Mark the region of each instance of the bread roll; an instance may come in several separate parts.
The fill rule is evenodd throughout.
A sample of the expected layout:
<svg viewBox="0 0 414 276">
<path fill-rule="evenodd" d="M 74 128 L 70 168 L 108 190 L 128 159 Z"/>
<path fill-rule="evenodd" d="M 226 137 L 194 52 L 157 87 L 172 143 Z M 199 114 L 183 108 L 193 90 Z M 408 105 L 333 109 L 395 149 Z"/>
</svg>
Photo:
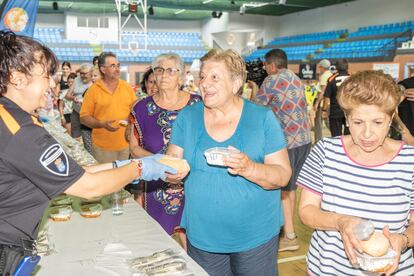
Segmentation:
<svg viewBox="0 0 414 276">
<path fill-rule="evenodd" d="M 188 163 L 185 159 L 182 159 L 166 155 L 165 156 L 161 158 L 158 162 L 171 167 L 177 170 L 177 172 L 186 172 L 190 170 L 190 167 Z"/>
<path fill-rule="evenodd" d="M 50 216 L 50 217 L 53 221 L 60 222 L 67 221 L 72 217 L 69 215 L 61 215 L 57 216 Z"/>
<path fill-rule="evenodd" d="M 374 257 L 380 257 L 384 255 L 388 252 L 389 246 L 389 240 L 380 232 L 374 232 L 371 236 L 369 240 L 365 241 L 361 241 L 362 248 L 364 252 Z"/>
<path fill-rule="evenodd" d="M 119 125 L 122 126 L 126 127 L 128 125 L 128 121 L 126 120 L 119 120 Z"/>
</svg>

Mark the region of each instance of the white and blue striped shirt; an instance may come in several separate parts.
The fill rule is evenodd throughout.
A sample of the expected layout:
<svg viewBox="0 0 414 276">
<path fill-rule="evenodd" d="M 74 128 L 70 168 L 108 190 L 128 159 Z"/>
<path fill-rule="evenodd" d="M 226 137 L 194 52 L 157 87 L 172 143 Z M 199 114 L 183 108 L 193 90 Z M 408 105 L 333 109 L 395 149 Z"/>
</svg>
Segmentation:
<svg viewBox="0 0 414 276">
<path fill-rule="evenodd" d="M 322 196 L 321 209 L 325 211 L 354 216 L 372 221 L 377 231 L 382 231 L 384 226 L 389 225 L 390 231 L 400 233 L 405 231 L 411 215 L 414 211 L 414 148 L 407 145 L 402 145 L 397 155 L 387 163 L 374 166 L 365 166 L 351 159 L 344 148 L 341 137 L 325 138 L 318 143 L 308 157 L 299 175 L 298 184 L 304 188 Z M 312 275 L 367 275 L 362 270 L 353 267 L 346 256 L 339 231 L 329 231 L 315 230 L 312 236 L 307 256 L 308 272 Z M 403 276 L 414 275 L 414 260 L 411 248 L 402 253 L 398 271 L 395 275 Z"/>
</svg>

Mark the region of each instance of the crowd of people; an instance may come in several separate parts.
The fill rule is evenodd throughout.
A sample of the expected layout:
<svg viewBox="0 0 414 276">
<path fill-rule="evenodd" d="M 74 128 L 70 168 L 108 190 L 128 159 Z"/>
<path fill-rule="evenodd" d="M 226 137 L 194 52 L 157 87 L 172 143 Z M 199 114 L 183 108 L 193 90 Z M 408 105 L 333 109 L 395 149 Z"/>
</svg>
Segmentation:
<svg viewBox="0 0 414 276">
<path fill-rule="evenodd" d="M 300 246 L 293 222 L 296 210 L 296 189 L 302 187 L 298 211 L 303 223 L 314 229 L 307 256 L 308 275 L 364 275 L 357 262 L 354 250 L 361 251 L 361 245 L 353 230 L 362 220 L 371 220 L 376 230 L 384 233 L 396 254 L 393 266 L 387 269 L 386 275 L 412 275 L 414 271 L 414 226 L 410 216 L 414 209 L 414 158 L 412 116 L 406 114 L 414 100 L 414 89 L 410 79 L 397 84 L 390 76 L 378 71 L 363 71 L 349 74 L 347 60 L 337 60 L 334 73 L 330 60 L 323 60 L 318 63 L 319 73 L 318 95 L 308 105 L 302 80 L 288 68 L 288 57 L 282 49 L 272 49 L 265 56 L 263 65 L 267 75 L 260 87 L 246 79 L 246 65 L 242 57 L 233 50 L 211 50 L 202 58 L 199 76 L 191 79 L 180 56 L 171 52 L 155 57 L 150 67 L 143 75 L 140 93 L 136 93 L 129 84 L 120 78 L 120 64 L 115 54 L 104 51 L 90 63 L 81 64 L 75 74 L 69 62 L 61 62 L 59 75 L 57 58 L 48 48 L 30 39 L 1 31 L 0 42 L 0 133 L 2 144 L 0 148 L 0 220 L 6 222 L 0 224 L 0 257 L 7 265 L 0 265 L 0 271 L 13 271 L 24 256 L 20 239 L 36 239 L 38 223 L 50 199 L 62 192 L 76 196 L 91 197 L 115 192 L 133 180 L 132 191 L 137 201 L 188 253 L 209 275 L 278 275 L 277 251 L 296 251 Z M 101 165 L 83 168 L 76 164 L 44 129 L 37 117 L 58 120 L 71 136 L 81 142 Z M 188 160 L 191 170 L 179 172 L 156 161 L 165 154 Z M 207 163 L 204 153 L 210 148 L 227 148 L 224 166 L 212 166 Z M 65 173 L 55 169 L 53 161 L 41 159 L 46 155 L 52 155 L 64 163 Z M 400 132 L 403 141 L 391 139 L 389 135 L 392 125 Z M 322 137 L 323 124 L 328 126 L 332 137 Z M 316 114 L 311 122 L 310 110 Z"/>
</svg>

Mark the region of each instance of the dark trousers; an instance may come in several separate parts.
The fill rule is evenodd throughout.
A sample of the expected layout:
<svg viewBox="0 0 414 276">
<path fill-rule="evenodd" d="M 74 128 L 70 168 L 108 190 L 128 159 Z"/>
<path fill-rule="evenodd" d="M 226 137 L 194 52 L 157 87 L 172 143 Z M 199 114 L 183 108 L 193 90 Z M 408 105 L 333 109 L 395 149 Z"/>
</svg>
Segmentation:
<svg viewBox="0 0 414 276">
<path fill-rule="evenodd" d="M 278 276 L 277 260 L 278 244 L 278 235 L 264 244 L 252 249 L 243 252 L 229 253 L 214 253 L 205 251 L 192 246 L 190 242 L 187 239 L 188 251 L 188 255 L 194 259 L 210 276 Z"/>
<path fill-rule="evenodd" d="M 331 134 L 332 138 L 333 137 L 350 134 L 349 133 L 349 129 L 346 125 L 346 121 L 345 117 L 337 118 L 335 118 L 329 117 L 329 127 Z"/>
</svg>

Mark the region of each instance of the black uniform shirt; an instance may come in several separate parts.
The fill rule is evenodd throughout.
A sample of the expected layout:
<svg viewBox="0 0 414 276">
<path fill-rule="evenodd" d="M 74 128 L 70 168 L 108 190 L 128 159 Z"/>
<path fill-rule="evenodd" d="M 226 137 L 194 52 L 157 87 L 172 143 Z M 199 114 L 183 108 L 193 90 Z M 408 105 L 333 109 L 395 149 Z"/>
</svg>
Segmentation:
<svg viewBox="0 0 414 276">
<path fill-rule="evenodd" d="M 21 239 L 35 239 L 37 235 L 37 228 L 50 199 L 63 192 L 80 178 L 84 174 L 84 170 L 72 159 L 68 156 L 57 142 L 42 126 L 36 118 L 24 111 L 9 99 L 1 96 L 0 101 L 0 244 L 21 245 Z"/>
<path fill-rule="evenodd" d="M 398 107 L 398 113 L 401 119 L 407 127 L 412 135 L 414 135 L 414 101 L 410 101 L 406 99 L 404 99 L 400 104 Z M 414 88 L 414 77 L 410 77 L 398 83 L 403 86 L 407 89 Z"/>
<path fill-rule="evenodd" d="M 349 77 L 349 75 L 346 71 L 344 72 L 338 72 L 340 73 L 334 75 L 330 78 L 325 90 L 324 97 L 326 97 L 330 99 L 330 106 L 329 117 L 334 118 L 341 118 L 345 117 L 344 113 L 338 103 L 336 98 L 337 96 L 339 86 L 340 86 L 345 79 Z"/>
</svg>

